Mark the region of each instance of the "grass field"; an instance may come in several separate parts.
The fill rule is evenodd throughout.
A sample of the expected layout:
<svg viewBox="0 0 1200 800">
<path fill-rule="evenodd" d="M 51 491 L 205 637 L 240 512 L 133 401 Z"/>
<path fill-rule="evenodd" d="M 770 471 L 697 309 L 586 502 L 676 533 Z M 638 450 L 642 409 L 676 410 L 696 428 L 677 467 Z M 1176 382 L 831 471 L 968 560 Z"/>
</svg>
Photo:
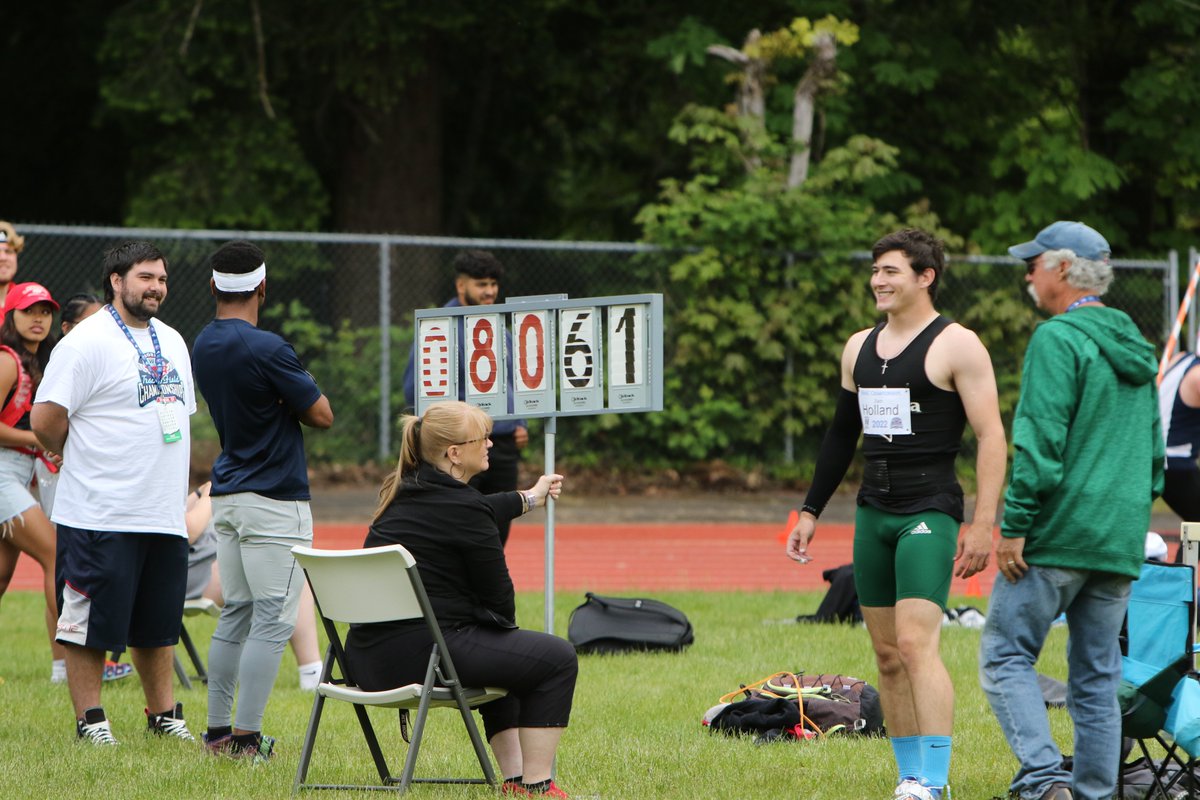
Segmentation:
<svg viewBox="0 0 1200 800">
<path fill-rule="evenodd" d="M 699 725 L 701 716 L 725 692 L 781 669 L 852 674 L 877 683 L 867 635 L 862 627 L 788 624 L 795 614 L 814 612 L 821 595 L 680 593 L 654 595 L 685 610 L 696 629 L 696 643 L 682 654 L 583 657 L 572 720 L 559 752 L 558 783 L 579 798 L 888 798 L 894 782 L 892 754 L 886 739 L 836 738 L 755 746 L 752 742 L 711 735 Z M 42 624 L 41 595 L 23 591 L 5 596 L 1 613 L 5 643 L 0 653 L 0 796 L 6 798 L 57 798 L 84 795 L 124 800 L 253 799 L 288 796 L 313 696 L 298 690 L 294 660 L 288 650 L 266 715 L 266 732 L 278 738 L 278 758 L 263 767 L 210 758 L 197 746 L 146 736 L 141 689 L 135 677 L 104 688 L 104 702 L 121 748 L 96 748 L 76 743 L 67 688 L 48 683 L 49 657 Z M 956 800 L 983 800 L 1005 794 L 1015 763 L 978 685 L 976 669 L 979 630 L 946 628 L 941 649 L 957 687 L 952 784 Z M 376 776 L 350 707 L 329 703 L 309 778 L 319 782 L 376 782 Z M 421 752 L 417 773 L 474 775 L 477 765 L 454 712 L 435 712 Z M 405 750 L 392 712 L 372 712 L 396 774 L 400 771 Z M 412 788 L 414 798 L 479 798 L 492 796 L 487 787 L 422 785 Z M 1038 669 L 1059 679 L 1065 677 L 1065 629 L 1055 629 Z M 206 693 L 200 684 L 192 691 L 177 690 L 194 734 L 205 725 Z M 542 618 L 540 594 L 518 597 L 519 618 L 534 628 Z M 1050 713 L 1060 744 L 1070 753 L 1070 722 L 1064 710 Z M 564 635 L 569 612 L 583 597 L 563 594 L 557 599 L 558 632 Z M 204 651 L 215 621 L 207 618 L 188 620 L 193 637 Z M 319 797 L 363 796 L 356 793 L 320 792 Z"/>
</svg>

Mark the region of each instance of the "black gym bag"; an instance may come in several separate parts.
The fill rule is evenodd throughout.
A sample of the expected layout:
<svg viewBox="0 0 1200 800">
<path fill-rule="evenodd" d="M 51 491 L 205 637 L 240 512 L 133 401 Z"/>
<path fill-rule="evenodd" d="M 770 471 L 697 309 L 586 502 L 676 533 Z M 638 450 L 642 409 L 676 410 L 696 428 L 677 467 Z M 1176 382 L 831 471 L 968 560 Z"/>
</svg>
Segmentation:
<svg viewBox="0 0 1200 800">
<path fill-rule="evenodd" d="M 590 592 L 586 596 L 586 601 L 572 612 L 568 627 L 568 638 L 579 653 L 611 653 L 648 650 L 679 651 L 694 641 L 693 629 L 685 614 L 672 606 L 657 600 L 598 596 Z"/>
</svg>

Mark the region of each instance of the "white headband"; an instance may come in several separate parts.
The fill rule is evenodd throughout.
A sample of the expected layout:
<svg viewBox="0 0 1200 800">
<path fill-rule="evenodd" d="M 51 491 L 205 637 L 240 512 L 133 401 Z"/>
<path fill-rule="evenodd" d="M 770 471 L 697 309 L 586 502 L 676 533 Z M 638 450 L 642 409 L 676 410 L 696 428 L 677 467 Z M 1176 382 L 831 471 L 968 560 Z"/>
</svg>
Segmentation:
<svg viewBox="0 0 1200 800">
<path fill-rule="evenodd" d="M 265 262 L 255 270 L 245 274 L 224 273 L 214 270 L 212 276 L 217 290 L 229 293 L 238 293 L 252 291 L 266 278 Z"/>
</svg>

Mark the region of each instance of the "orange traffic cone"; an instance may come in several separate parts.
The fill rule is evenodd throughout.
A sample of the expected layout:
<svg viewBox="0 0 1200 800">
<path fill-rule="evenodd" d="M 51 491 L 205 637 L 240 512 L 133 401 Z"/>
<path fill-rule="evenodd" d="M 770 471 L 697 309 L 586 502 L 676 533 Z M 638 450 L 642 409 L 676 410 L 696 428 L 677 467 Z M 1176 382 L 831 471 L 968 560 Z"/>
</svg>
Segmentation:
<svg viewBox="0 0 1200 800">
<path fill-rule="evenodd" d="M 788 517 L 784 530 L 776 537 L 781 544 L 786 544 L 789 535 L 798 522 L 799 518 L 798 512 L 796 509 L 792 509 Z"/>
<path fill-rule="evenodd" d="M 971 597 L 982 597 L 983 595 L 978 575 L 977 573 L 968 578 L 965 591 L 966 596 Z"/>
</svg>

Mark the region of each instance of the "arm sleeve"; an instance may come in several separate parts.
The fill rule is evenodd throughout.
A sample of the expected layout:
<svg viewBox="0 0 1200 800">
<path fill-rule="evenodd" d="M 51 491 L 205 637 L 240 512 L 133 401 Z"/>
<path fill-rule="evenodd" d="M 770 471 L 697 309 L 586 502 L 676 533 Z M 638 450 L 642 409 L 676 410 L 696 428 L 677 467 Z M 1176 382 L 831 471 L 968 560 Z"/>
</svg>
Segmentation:
<svg viewBox="0 0 1200 800">
<path fill-rule="evenodd" d="M 492 509 L 495 515 L 497 524 L 508 522 L 522 515 L 524 504 L 519 491 L 506 491 L 483 496 L 485 500 Z"/>
<path fill-rule="evenodd" d="M 1054 326 L 1045 323 L 1035 330 L 1027 350 L 1021 382 L 1021 391 L 1013 424 L 1013 462 L 1009 486 L 1006 492 L 1001 532 L 1006 538 L 1026 537 L 1042 509 L 1043 499 L 1052 494 L 1062 481 L 1065 473 L 1064 455 L 1071 422 L 1078 401 L 1079 389 L 1077 379 L 1080 369 L 1075 352 L 1070 343 L 1057 335 Z"/>
<path fill-rule="evenodd" d="M 515 593 L 496 525 L 483 508 L 475 504 L 465 507 L 460 515 L 461 523 L 459 530 L 464 537 L 465 545 L 460 551 L 469 581 L 468 589 L 476 595 L 484 608 L 509 622 L 515 623 Z M 512 496 L 509 502 L 519 502 L 514 492 L 500 494 L 494 497 Z M 488 505 L 496 508 L 489 500 Z"/>
<path fill-rule="evenodd" d="M 74 341 L 63 341 L 55 347 L 36 392 L 35 402 L 51 402 L 63 407 L 70 415 L 80 406 L 91 387 L 92 379 L 91 359 L 82 357 Z"/>
<path fill-rule="evenodd" d="M 314 405 L 320 398 L 322 393 L 315 380 L 304 368 L 292 345 L 284 341 L 271 357 L 261 363 L 278 394 L 295 414 L 302 414 Z"/>
<path fill-rule="evenodd" d="M 804 503 L 804 509 L 818 517 L 842 480 L 853 458 L 862 429 L 862 422 L 855 393 L 842 388 L 839 395 L 833 420 L 823 440 L 818 456 L 812 483 Z"/>
</svg>

